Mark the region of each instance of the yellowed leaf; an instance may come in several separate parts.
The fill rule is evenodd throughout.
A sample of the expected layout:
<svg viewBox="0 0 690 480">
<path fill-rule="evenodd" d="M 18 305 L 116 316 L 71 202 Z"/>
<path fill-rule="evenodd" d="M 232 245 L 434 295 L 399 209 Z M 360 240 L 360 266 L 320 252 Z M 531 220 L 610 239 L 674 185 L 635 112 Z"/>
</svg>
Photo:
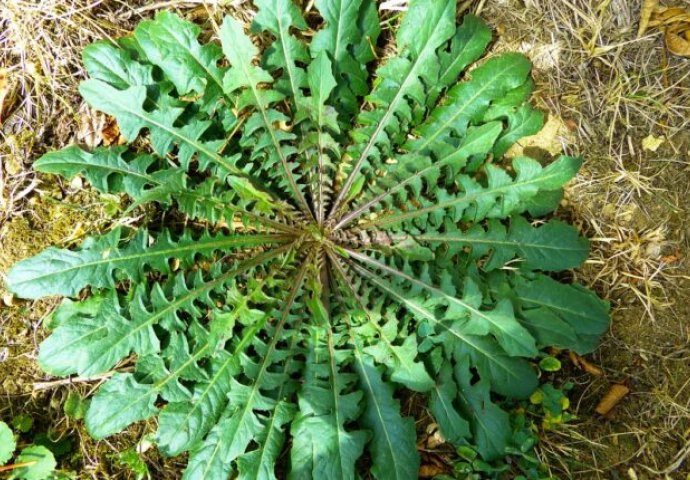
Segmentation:
<svg viewBox="0 0 690 480">
<path fill-rule="evenodd" d="M 419 478 L 432 478 L 439 475 L 446 473 L 446 469 L 437 465 L 430 464 L 420 466 L 419 472 L 418 474 Z"/>
<path fill-rule="evenodd" d="M 652 15 L 658 3 L 657 0 L 644 0 L 641 10 L 639 27 L 637 36 L 640 37 L 644 34 L 647 29 Z"/>
<path fill-rule="evenodd" d="M 687 21 L 688 16 L 690 16 L 690 11 L 684 8 L 678 7 L 673 7 L 671 8 L 666 8 L 659 10 L 655 13 L 651 22 L 649 23 L 663 24 L 667 24 L 680 22 Z"/>
<path fill-rule="evenodd" d="M 664 143 L 665 139 L 663 136 L 659 137 L 654 137 L 656 136 L 650 134 L 642 140 L 642 148 L 647 151 L 656 152 L 660 146 Z"/>
<path fill-rule="evenodd" d="M 666 29 L 665 40 L 666 46 L 670 53 L 679 56 L 686 57 L 690 57 L 690 40 L 685 38 L 685 35 L 681 36 L 678 32 L 671 29 Z"/>
<path fill-rule="evenodd" d="M 506 157 L 511 158 L 523 155 L 526 148 L 536 148 L 547 151 L 552 155 L 557 155 L 562 152 L 564 143 L 571 143 L 574 139 L 573 133 L 569 127 L 562 119 L 555 115 L 550 115 L 541 131 L 534 135 L 523 138 L 506 152 Z"/>
<path fill-rule="evenodd" d="M 630 391 L 628 387 L 620 384 L 613 384 L 601 400 L 595 409 L 596 412 L 601 415 L 605 415 L 611 411 Z"/>
</svg>

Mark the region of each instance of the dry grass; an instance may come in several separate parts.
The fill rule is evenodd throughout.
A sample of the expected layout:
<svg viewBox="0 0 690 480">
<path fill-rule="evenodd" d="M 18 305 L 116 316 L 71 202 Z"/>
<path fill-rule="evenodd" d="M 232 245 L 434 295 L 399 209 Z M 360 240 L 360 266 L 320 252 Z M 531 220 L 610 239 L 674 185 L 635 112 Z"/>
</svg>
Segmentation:
<svg viewBox="0 0 690 480">
<path fill-rule="evenodd" d="M 652 31 L 636 39 L 640 0 L 466 0 L 458 4 L 484 16 L 500 35 L 495 50 L 521 50 L 534 59 L 538 103 L 569 128 L 569 134 L 557 139 L 567 151 L 584 153 L 585 169 L 568 192 L 564 210 L 594 242 L 591 261 L 575 275 L 614 302 L 614 327 L 593 359 L 606 371 L 598 379 L 572 371 L 578 397 L 572 399 L 579 421 L 545 437 L 540 454 L 561 478 L 684 478 L 690 471 L 690 331 L 684 321 L 690 314 L 688 243 L 690 239 L 687 200 L 690 188 L 690 60 L 668 56 L 659 33 Z M 252 16 L 247 1 L 166 1 L 156 2 L 112 0 L 7 0 L 0 4 L 0 71 L 8 78 L 8 90 L 0 111 L 0 275 L 15 260 L 52 244 L 71 245 L 87 232 L 107 227 L 114 200 L 31 172 L 31 161 L 43 152 L 81 138 L 93 118 L 76 93 L 76 85 L 83 76 L 79 58 L 83 46 L 97 39 L 115 38 L 129 33 L 137 22 L 161 9 L 177 9 L 212 29 L 223 13 L 232 10 L 247 20 Z M 35 365 L 35 346 L 42 336 L 40 322 L 55 302 L 22 303 L 3 295 L 5 306 L 0 300 L 0 418 L 25 410 L 39 419 L 40 428 L 53 427 L 60 435 L 75 431 L 84 478 L 128 478 L 110 452 L 131 447 L 141 440 L 147 428 L 138 426 L 109 443 L 96 444 L 62 416 L 61 403 L 72 388 L 86 394 L 94 385 L 76 384 L 32 392 L 32 383 L 46 379 Z M 613 381 L 625 383 L 632 391 L 608 418 L 595 417 L 594 406 Z M 176 478 L 176 463 L 165 463 L 151 450 L 145 452 L 155 478 Z M 651 134 L 665 139 L 657 152 L 643 150 L 641 140 Z M 406 1 L 394 0 L 383 3 L 393 11 L 404 6 Z M 690 6 L 689 0 L 668 0 L 672 4 Z"/>
<path fill-rule="evenodd" d="M 592 257 L 576 276 L 614 302 L 614 322 L 611 332 L 594 356 L 606 375 L 598 378 L 573 374 L 578 397 L 573 399 L 580 421 L 544 439 L 542 453 L 555 472 L 566 478 L 658 478 L 681 479 L 689 473 L 690 434 L 690 374 L 688 342 L 688 263 L 689 211 L 685 200 L 690 192 L 690 60 L 667 55 L 660 33 L 653 32 L 636 39 L 640 2 L 624 0 L 593 1 L 589 0 L 497 0 L 483 2 L 483 14 L 503 34 L 496 48 L 521 50 L 534 59 L 539 101 L 552 115 L 563 119 L 573 132 L 562 139 L 566 150 L 584 153 L 586 167 L 567 193 L 565 210 L 593 241 Z M 625 383 L 632 391 L 609 417 L 599 418 L 592 411 L 612 382 Z M 643 150 L 641 141 L 650 134 L 665 140 L 657 152 Z M 690 6 L 687 1 L 674 0 L 675 5 Z"/>
</svg>

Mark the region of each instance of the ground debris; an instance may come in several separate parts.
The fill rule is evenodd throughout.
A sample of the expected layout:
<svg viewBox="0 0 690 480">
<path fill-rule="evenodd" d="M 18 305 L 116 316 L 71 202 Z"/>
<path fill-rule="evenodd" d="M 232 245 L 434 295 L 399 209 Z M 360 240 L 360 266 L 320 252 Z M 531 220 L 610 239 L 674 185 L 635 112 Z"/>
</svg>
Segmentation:
<svg viewBox="0 0 690 480">
<path fill-rule="evenodd" d="M 690 57 L 690 8 L 676 7 L 666 7 L 658 5 L 658 0 L 645 0 L 642 6 L 638 34 L 638 39 L 646 32 L 649 27 L 656 27 L 664 32 L 665 44 L 668 51 L 674 55 L 684 57 Z"/>
<path fill-rule="evenodd" d="M 596 412 L 601 415 L 607 415 L 613 408 L 617 406 L 624 397 L 630 392 L 629 388 L 621 384 L 613 384 L 601 400 L 595 409 Z"/>
</svg>

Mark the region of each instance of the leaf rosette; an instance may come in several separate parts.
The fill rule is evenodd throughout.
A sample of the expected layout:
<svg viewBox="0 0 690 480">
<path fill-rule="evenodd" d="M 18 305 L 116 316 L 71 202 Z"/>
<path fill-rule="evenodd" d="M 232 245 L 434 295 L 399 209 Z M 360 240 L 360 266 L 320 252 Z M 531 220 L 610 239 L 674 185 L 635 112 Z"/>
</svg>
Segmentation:
<svg viewBox="0 0 690 480">
<path fill-rule="evenodd" d="M 88 432 L 97 440 L 121 431 L 131 424 L 156 417 L 156 445 L 165 456 L 190 453 L 184 479 L 275 478 L 278 458 L 288 450 L 290 478 L 355 478 L 363 457 L 374 478 L 416 479 L 419 465 L 414 420 L 401 412 L 399 394 L 403 389 L 423 394 L 444 438 L 457 446 L 471 446 L 487 461 L 503 457 L 513 446 L 505 400 L 526 399 L 538 385 L 535 357 L 547 346 L 590 352 L 608 325 L 608 305 L 581 285 L 559 283 L 552 274 L 582 264 L 590 246 L 574 228 L 556 219 L 537 220 L 557 207 L 564 185 L 579 171 L 581 159 L 562 156 L 545 166 L 528 157 L 503 158 L 514 142 L 541 129 L 544 115 L 528 103 L 533 89 L 528 59 L 510 52 L 481 60 L 492 34 L 479 18 L 468 15 L 456 26 L 455 0 L 412 0 L 393 37 L 396 54 L 373 65 L 381 29 L 375 5 L 371 0 L 316 0 L 324 24 L 312 35 L 300 9 L 288 0 L 255 0 L 258 10 L 250 31 L 228 15 L 209 44 L 199 43 L 200 27 L 166 11 L 138 25 L 133 35 L 113 43 L 99 42 L 83 51 L 89 77 L 79 88 L 88 105 L 115 118 L 129 146 L 84 150 L 74 145 L 45 155 L 34 164 L 38 171 L 85 178 L 99 191 L 127 195 L 135 206 L 150 203 L 186 222 L 142 228 L 118 227 L 71 250 L 51 248 L 14 266 L 8 273 L 9 289 L 25 299 L 57 294 L 67 297 L 50 319 L 52 334 L 40 346 L 39 364 L 50 374 L 92 376 L 114 372 L 93 397 L 85 417 Z M 252 40 L 251 32 L 271 40 L 262 55 Z"/>
</svg>

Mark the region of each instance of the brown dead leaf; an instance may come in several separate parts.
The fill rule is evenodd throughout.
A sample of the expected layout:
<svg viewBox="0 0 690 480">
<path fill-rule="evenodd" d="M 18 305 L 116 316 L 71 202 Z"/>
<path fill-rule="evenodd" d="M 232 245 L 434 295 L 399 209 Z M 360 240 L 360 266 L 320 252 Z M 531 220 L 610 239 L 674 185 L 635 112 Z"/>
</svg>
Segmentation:
<svg viewBox="0 0 690 480">
<path fill-rule="evenodd" d="M 675 23 L 690 21 L 690 11 L 684 8 L 676 7 L 668 8 L 658 10 L 650 21 L 649 26 L 669 25 Z"/>
<path fill-rule="evenodd" d="M 651 18 L 658 4 L 657 0 L 644 0 L 641 10 L 640 20 L 637 37 L 641 37 L 647 29 Z"/>
<path fill-rule="evenodd" d="M 419 471 L 419 478 L 432 478 L 438 475 L 442 474 L 447 473 L 447 469 L 441 467 L 437 465 L 431 464 L 421 465 Z"/>
<path fill-rule="evenodd" d="M 642 6 L 640 24 L 638 32 L 638 38 L 650 27 L 655 27 L 664 31 L 664 38 L 667 49 L 673 55 L 690 58 L 690 9 L 682 7 L 658 7 L 658 0 L 645 0 Z"/>
<path fill-rule="evenodd" d="M 121 145 L 126 143 L 125 138 L 121 137 L 119 128 L 116 120 L 112 117 L 108 116 L 103 127 L 101 132 L 103 143 L 103 145 L 107 146 L 114 145 Z"/>
<path fill-rule="evenodd" d="M 604 374 L 601 368 L 582 357 L 576 354 L 575 352 L 569 351 L 569 357 L 572 363 L 578 368 L 593 376 L 600 376 Z"/>
<path fill-rule="evenodd" d="M 613 384 L 601 400 L 595 409 L 596 412 L 601 415 L 605 415 L 608 413 L 630 392 L 629 388 L 624 385 L 618 384 Z"/>
<path fill-rule="evenodd" d="M 686 57 L 690 57 L 690 40 L 685 38 L 685 32 L 682 37 L 678 32 L 670 28 L 666 30 L 665 39 L 666 46 L 670 53 L 679 56 Z M 690 23 L 687 27 L 690 28 Z"/>
</svg>

